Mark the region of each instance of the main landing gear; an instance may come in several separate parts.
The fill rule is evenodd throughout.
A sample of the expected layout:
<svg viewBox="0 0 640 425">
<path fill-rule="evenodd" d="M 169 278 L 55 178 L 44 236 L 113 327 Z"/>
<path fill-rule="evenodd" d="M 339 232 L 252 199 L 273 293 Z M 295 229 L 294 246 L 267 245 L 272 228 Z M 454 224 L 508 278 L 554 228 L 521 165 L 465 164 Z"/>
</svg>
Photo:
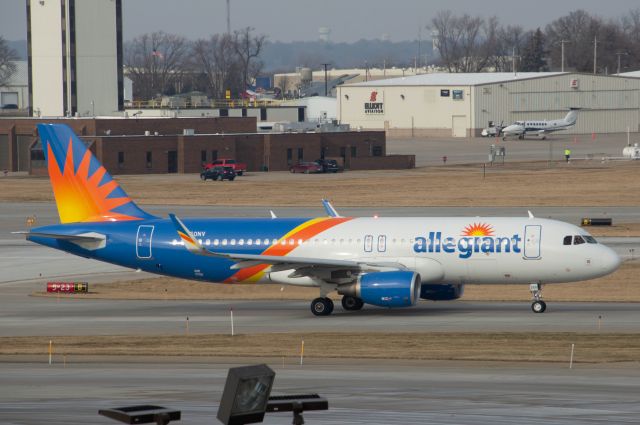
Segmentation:
<svg viewBox="0 0 640 425">
<path fill-rule="evenodd" d="M 321 296 L 312 301 L 310 307 L 312 313 L 317 316 L 328 316 L 334 311 L 334 303 L 330 298 Z M 347 295 L 342 298 L 341 304 L 345 311 L 356 311 L 362 309 L 365 303 L 359 298 Z"/>
<path fill-rule="evenodd" d="M 319 316 L 328 316 L 333 312 L 334 306 L 333 302 L 330 298 L 326 297 L 320 297 L 315 299 L 311 303 L 311 310 L 314 315 Z"/>
<path fill-rule="evenodd" d="M 344 309 L 348 311 L 355 311 L 359 310 L 363 308 L 364 302 L 359 298 L 353 296 L 345 295 L 342 299 L 341 303 Z"/>
<path fill-rule="evenodd" d="M 542 299 L 542 284 L 538 283 L 533 283 L 535 284 L 530 284 L 530 291 L 533 297 L 533 301 L 531 305 L 531 308 L 534 313 L 544 313 L 546 309 L 546 303 Z"/>
</svg>

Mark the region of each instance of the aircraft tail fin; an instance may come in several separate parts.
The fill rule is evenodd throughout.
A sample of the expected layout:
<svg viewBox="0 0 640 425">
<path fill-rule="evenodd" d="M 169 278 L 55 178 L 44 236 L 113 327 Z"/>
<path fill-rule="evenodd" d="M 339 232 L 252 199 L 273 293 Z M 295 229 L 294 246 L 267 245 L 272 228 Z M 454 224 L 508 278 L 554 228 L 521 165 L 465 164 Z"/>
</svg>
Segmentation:
<svg viewBox="0 0 640 425">
<path fill-rule="evenodd" d="M 582 108 L 570 108 L 570 110 L 566 116 L 565 115 L 564 121 L 569 125 L 574 125 L 577 121 L 578 111 Z"/>
<path fill-rule="evenodd" d="M 156 218 L 141 209 L 134 203 L 100 163 L 82 141 L 66 124 L 38 124 L 38 129 L 59 214 L 61 223 L 139 220 Z"/>
</svg>

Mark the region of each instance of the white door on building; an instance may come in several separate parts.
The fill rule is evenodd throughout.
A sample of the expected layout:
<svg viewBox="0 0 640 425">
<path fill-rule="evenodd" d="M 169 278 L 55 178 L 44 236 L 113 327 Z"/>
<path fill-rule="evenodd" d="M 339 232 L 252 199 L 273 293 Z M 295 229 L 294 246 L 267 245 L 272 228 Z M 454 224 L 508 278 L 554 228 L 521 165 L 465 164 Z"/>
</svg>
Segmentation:
<svg viewBox="0 0 640 425">
<path fill-rule="evenodd" d="M 452 116 L 452 137 L 466 137 L 467 133 L 466 124 L 466 116 Z"/>
</svg>

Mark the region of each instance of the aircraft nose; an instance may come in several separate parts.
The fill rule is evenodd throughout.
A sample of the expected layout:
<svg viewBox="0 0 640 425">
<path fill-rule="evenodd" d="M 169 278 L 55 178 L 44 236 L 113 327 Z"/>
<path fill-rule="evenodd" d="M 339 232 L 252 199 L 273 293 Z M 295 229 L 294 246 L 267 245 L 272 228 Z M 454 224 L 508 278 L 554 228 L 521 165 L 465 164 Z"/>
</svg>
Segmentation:
<svg viewBox="0 0 640 425">
<path fill-rule="evenodd" d="M 611 273 L 618 269 L 622 261 L 619 255 L 615 251 L 608 247 L 602 246 L 601 252 L 599 256 L 599 261 L 604 272 L 607 274 Z"/>
</svg>

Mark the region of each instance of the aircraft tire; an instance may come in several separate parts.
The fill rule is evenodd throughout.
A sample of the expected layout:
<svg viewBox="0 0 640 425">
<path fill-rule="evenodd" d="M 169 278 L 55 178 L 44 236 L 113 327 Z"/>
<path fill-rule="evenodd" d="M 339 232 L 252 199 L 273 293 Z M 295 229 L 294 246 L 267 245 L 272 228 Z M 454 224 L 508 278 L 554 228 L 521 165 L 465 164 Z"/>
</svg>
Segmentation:
<svg viewBox="0 0 640 425">
<path fill-rule="evenodd" d="M 327 298 L 320 297 L 313 300 L 310 305 L 312 313 L 317 316 L 327 316 L 331 314 L 334 308 L 334 305 L 331 299 Z"/>
<path fill-rule="evenodd" d="M 342 298 L 341 302 L 343 309 L 349 311 L 356 311 L 362 309 L 363 305 L 364 305 L 363 301 L 359 298 L 347 295 L 346 295 Z"/>
<path fill-rule="evenodd" d="M 546 309 L 546 304 L 545 302 L 540 300 L 541 301 L 534 301 L 531 306 L 532 311 L 535 313 L 544 313 Z"/>
</svg>

